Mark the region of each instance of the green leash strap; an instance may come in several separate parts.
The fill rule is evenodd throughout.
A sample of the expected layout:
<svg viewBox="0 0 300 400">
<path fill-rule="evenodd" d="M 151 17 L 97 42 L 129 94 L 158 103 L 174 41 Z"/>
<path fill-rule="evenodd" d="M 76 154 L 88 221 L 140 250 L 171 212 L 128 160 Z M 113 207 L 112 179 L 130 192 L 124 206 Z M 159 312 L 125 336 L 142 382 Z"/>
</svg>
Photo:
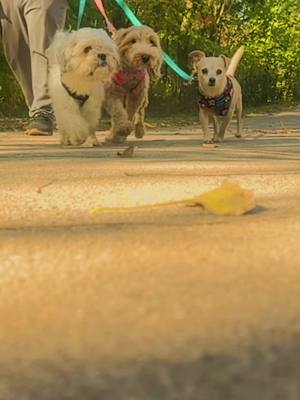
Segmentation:
<svg viewBox="0 0 300 400">
<path fill-rule="evenodd" d="M 193 77 L 192 77 L 180 68 L 175 62 L 167 53 L 163 52 L 163 56 L 164 60 L 170 68 L 174 70 L 179 76 L 185 80 L 189 81 L 193 81 Z M 124 0 L 115 0 L 115 1 L 122 9 L 132 24 L 136 26 L 141 26 L 142 24 L 140 20 L 139 20 L 128 6 Z"/>
<path fill-rule="evenodd" d="M 130 21 L 134 26 L 141 26 L 142 24 L 141 22 L 136 16 L 133 12 L 128 6 L 125 2 L 124 0 L 115 0 L 115 1 L 122 9 Z"/>
<path fill-rule="evenodd" d="M 77 22 L 77 31 L 80 28 L 82 20 L 86 6 L 86 0 L 80 0 L 79 5 L 78 15 Z"/>
<path fill-rule="evenodd" d="M 190 81 L 190 82 L 194 80 L 194 78 L 181 69 L 167 53 L 163 52 L 163 57 L 165 61 L 169 66 L 169 67 L 173 69 L 173 71 L 177 73 L 179 76 L 185 80 Z"/>
</svg>

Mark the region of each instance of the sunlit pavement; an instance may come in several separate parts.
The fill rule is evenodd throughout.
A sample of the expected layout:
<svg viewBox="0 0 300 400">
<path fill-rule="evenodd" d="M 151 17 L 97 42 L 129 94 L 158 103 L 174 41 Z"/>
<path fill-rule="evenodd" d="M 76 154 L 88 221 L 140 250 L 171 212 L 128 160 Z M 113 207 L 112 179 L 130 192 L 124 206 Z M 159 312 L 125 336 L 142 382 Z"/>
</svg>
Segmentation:
<svg viewBox="0 0 300 400">
<path fill-rule="evenodd" d="M 32 138 L 9 132 L 0 134 L 0 319 L 0 400 L 95 399 L 183 400 L 188 399 L 296 400 L 300 398 L 300 251 L 300 151 L 299 116 L 284 122 L 284 130 L 278 126 L 261 126 L 256 118 L 247 121 L 246 138 L 239 140 L 230 135 L 218 148 L 202 148 L 198 126 L 150 131 L 144 141 L 128 140 L 136 146 L 133 158 L 125 159 L 116 155 L 127 146 L 105 146 L 94 149 L 61 148 L 57 135 L 50 138 Z M 95 207 L 119 207 L 152 204 L 191 197 L 216 187 L 225 180 L 231 180 L 255 192 L 257 203 L 256 211 L 241 217 L 211 216 L 199 207 L 174 206 L 131 212 L 92 213 Z"/>
</svg>

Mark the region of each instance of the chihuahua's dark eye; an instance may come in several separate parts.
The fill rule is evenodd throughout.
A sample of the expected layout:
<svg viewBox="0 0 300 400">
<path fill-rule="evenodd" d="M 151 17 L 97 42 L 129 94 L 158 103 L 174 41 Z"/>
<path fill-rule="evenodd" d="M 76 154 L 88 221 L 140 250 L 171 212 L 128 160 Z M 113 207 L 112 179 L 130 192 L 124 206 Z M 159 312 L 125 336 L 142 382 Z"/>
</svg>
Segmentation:
<svg viewBox="0 0 300 400">
<path fill-rule="evenodd" d="M 151 38 L 150 43 L 153 47 L 157 47 L 157 46 L 154 40 L 152 40 Z"/>
<path fill-rule="evenodd" d="M 131 44 L 135 44 L 137 42 L 136 39 L 132 39 L 131 42 Z"/>
<path fill-rule="evenodd" d="M 222 70 L 221 69 L 217 69 L 216 74 L 218 75 L 222 74 Z"/>
<path fill-rule="evenodd" d="M 88 46 L 84 48 L 84 52 L 85 54 L 89 53 L 92 48 L 91 46 Z"/>
<path fill-rule="evenodd" d="M 207 74 L 208 73 L 208 69 L 207 68 L 203 68 L 201 72 L 204 74 Z"/>
</svg>

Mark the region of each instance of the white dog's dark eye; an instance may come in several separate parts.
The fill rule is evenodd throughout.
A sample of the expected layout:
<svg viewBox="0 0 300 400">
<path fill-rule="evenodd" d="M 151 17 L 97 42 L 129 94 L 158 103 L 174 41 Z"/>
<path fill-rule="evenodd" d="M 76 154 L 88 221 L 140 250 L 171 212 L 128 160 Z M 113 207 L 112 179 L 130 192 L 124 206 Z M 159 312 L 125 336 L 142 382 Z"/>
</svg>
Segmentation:
<svg viewBox="0 0 300 400">
<path fill-rule="evenodd" d="M 88 46 L 84 48 L 84 53 L 86 53 L 86 54 L 90 52 L 91 49 L 92 51 L 92 47 L 90 46 Z"/>
<path fill-rule="evenodd" d="M 222 74 L 222 70 L 221 69 L 217 69 L 216 74 L 218 75 Z"/>
<path fill-rule="evenodd" d="M 208 73 L 208 69 L 207 68 L 203 68 L 201 72 L 204 74 L 207 74 Z"/>
<path fill-rule="evenodd" d="M 151 38 L 150 43 L 153 47 L 157 47 L 157 45 L 154 40 L 152 40 Z"/>
</svg>

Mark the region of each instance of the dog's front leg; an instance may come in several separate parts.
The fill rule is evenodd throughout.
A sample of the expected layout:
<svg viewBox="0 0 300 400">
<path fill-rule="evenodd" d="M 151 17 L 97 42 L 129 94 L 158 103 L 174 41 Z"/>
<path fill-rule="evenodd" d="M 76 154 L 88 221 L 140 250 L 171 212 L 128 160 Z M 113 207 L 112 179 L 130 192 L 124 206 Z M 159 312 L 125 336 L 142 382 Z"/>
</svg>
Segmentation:
<svg viewBox="0 0 300 400">
<path fill-rule="evenodd" d="M 111 118 L 111 129 L 110 134 L 106 137 L 105 141 L 112 143 L 124 143 L 128 135 L 132 132 L 133 128 L 133 124 L 129 121 L 127 112 L 123 104 L 123 98 L 113 96 L 105 100 L 104 108 L 107 111 Z"/>
<path fill-rule="evenodd" d="M 204 138 L 204 143 L 211 143 L 213 139 L 209 139 L 209 118 L 208 113 L 200 109 L 199 117 L 203 132 Z"/>
<path fill-rule="evenodd" d="M 95 131 L 91 131 L 91 129 L 89 135 L 86 140 L 82 145 L 82 147 L 87 147 L 87 148 L 91 147 L 95 147 L 99 146 L 99 143 L 96 136 Z"/>
<path fill-rule="evenodd" d="M 146 131 L 145 124 L 145 108 L 143 107 L 142 106 L 136 114 L 134 129 L 135 133 L 135 137 L 140 139 L 144 137 Z"/>
<path fill-rule="evenodd" d="M 242 99 L 241 94 L 238 100 L 236 109 L 237 121 L 237 133 L 234 135 L 238 138 L 241 138 L 242 136 L 242 116 L 242 112 L 243 108 L 242 103 Z"/>
<path fill-rule="evenodd" d="M 89 128 L 87 123 L 81 115 L 73 113 L 74 112 L 68 112 L 68 110 L 63 110 L 64 112 L 56 113 L 56 116 L 58 125 L 58 129 L 61 134 L 61 144 L 66 145 L 80 145 L 84 143 L 89 134 Z"/>
<path fill-rule="evenodd" d="M 218 138 L 219 140 L 223 140 L 227 129 L 233 116 L 234 111 L 233 107 L 231 111 L 230 109 L 227 114 L 224 118 L 221 124 L 219 131 Z"/>
<path fill-rule="evenodd" d="M 212 118 L 213 123 L 214 131 L 213 141 L 216 142 L 218 141 L 219 129 L 219 124 L 218 119 L 216 115 L 213 115 Z"/>
<path fill-rule="evenodd" d="M 148 104 L 148 96 L 146 88 L 144 88 L 137 94 L 129 94 L 127 101 L 127 110 L 129 118 L 134 124 L 134 130 L 136 138 L 142 138 L 145 134 L 145 110 Z"/>
</svg>

